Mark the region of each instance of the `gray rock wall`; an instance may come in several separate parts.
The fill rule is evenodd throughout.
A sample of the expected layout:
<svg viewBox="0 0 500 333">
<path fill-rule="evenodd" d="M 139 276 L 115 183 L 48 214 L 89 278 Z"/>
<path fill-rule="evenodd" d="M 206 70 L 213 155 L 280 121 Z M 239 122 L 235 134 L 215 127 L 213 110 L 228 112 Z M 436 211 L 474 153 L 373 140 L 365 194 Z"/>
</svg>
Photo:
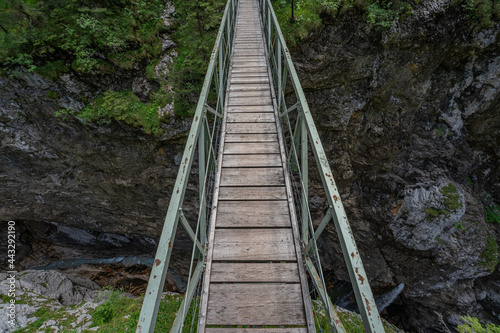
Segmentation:
<svg viewBox="0 0 500 333">
<path fill-rule="evenodd" d="M 404 325 L 409 329 L 425 332 L 441 331 L 443 326 L 437 313 L 442 314 L 447 324 L 458 325 L 460 315 L 468 314 L 499 323 L 498 282 L 498 267 L 493 274 L 480 262 L 489 236 L 499 241 L 499 225 L 486 223 L 481 195 L 489 193 L 494 201 L 500 202 L 500 112 L 500 59 L 499 26 L 479 32 L 470 29 L 469 19 L 459 6 L 443 2 L 437 7 L 433 1 L 422 1 L 411 17 L 387 30 L 379 30 L 366 24 L 361 14 L 353 10 L 321 27 L 292 51 L 292 56 L 325 147 L 371 282 L 376 292 L 402 283 L 406 286 L 400 299 Z M 348 280 L 333 226 L 321 243 L 324 267 L 337 279 Z"/>
</svg>

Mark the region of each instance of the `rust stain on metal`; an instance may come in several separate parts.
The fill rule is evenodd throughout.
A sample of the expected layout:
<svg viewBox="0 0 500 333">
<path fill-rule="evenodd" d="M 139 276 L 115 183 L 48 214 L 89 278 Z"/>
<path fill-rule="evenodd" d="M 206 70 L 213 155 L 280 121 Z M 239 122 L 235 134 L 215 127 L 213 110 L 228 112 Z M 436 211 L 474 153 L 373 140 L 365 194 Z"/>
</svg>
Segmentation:
<svg viewBox="0 0 500 333">
<path fill-rule="evenodd" d="M 177 188 L 176 194 L 180 193 L 179 192 L 179 188 Z"/>
<path fill-rule="evenodd" d="M 172 246 L 171 242 L 169 242 L 168 247 L 171 248 L 172 248 Z"/>
<path fill-rule="evenodd" d="M 162 263 L 161 262 L 159 259 L 155 259 L 154 261 L 154 265 L 152 266 L 158 266 Z"/>
<path fill-rule="evenodd" d="M 351 254 L 352 259 L 353 258 L 354 260 L 355 255 L 353 251 Z"/>
<path fill-rule="evenodd" d="M 198 121 L 198 118 L 200 117 L 196 116 L 195 121 Z"/>
<path fill-rule="evenodd" d="M 153 278 L 156 279 L 157 277 L 157 275 L 154 275 Z"/>
<path fill-rule="evenodd" d="M 339 198 L 338 199 L 337 195 L 334 195 L 333 198 L 336 204 L 336 202 L 337 202 Z"/>
<path fill-rule="evenodd" d="M 360 274 L 359 274 L 358 270 L 359 272 L 359 268 L 357 267 L 356 266 L 355 271 L 358 276 L 358 280 L 359 280 L 361 284 L 365 284 L 364 283 L 365 278 Z"/>
<path fill-rule="evenodd" d="M 368 311 L 368 315 L 371 316 L 371 308 L 369 300 L 367 298 L 364 293 L 362 294 L 364 299 L 366 303 L 366 310 Z"/>
</svg>

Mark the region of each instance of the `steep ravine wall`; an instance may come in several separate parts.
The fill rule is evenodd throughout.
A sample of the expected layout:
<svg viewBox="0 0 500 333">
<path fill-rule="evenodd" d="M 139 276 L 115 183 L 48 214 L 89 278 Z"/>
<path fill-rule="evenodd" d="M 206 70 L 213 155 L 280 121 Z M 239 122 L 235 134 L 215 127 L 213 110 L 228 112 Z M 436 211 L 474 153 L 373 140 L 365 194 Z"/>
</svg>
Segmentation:
<svg viewBox="0 0 500 333">
<path fill-rule="evenodd" d="M 498 267 L 494 268 L 498 254 L 493 244 L 500 241 L 498 223 L 485 223 L 484 206 L 500 200 L 500 55 L 499 26 L 480 32 L 471 29 L 470 19 L 460 6 L 447 2 L 423 1 L 410 17 L 386 30 L 364 24 L 361 14 L 353 10 L 325 24 L 292 50 L 292 56 L 325 147 L 371 282 L 375 290 L 383 290 L 404 282 L 405 288 L 396 306 L 402 311 L 400 323 L 407 329 L 424 332 L 446 331 L 439 315 L 451 326 L 460 323 L 460 315 L 467 314 L 500 323 L 500 288 Z M 335 231 L 330 227 L 329 233 L 322 241 L 323 266 L 334 279 L 347 280 Z M 495 252 L 489 266 L 485 258 L 489 250 Z M 317 196 L 318 206 L 326 209 L 326 202 Z"/>
<path fill-rule="evenodd" d="M 483 32 L 471 31 L 463 11 L 444 2 L 439 6 L 433 1 L 424 1 L 409 18 L 387 30 L 378 30 L 364 23 L 360 13 L 350 11 L 324 25 L 292 50 L 292 55 L 322 138 L 373 288 L 378 294 L 404 282 L 405 288 L 396 303 L 399 323 L 410 331 L 433 332 L 445 331 L 439 315 L 451 326 L 459 323 L 459 316 L 468 314 L 499 323 L 500 291 L 498 266 L 492 273 L 484 257 L 489 238 L 500 243 L 498 225 L 485 222 L 483 200 L 500 201 L 499 135 L 500 121 L 499 105 L 500 65 L 498 26 Z M 154 253 L 177 172 L 190 120 L 173 117 L 169 124 L 164 124 L 165 133 L 161 138 L 146 134 L 139 128 L 114 121 L 107 125 L 86 124 L 74 117 L 66 119 L 55 117 L 54 113 L 71 105 L 81 108 L 83 99 L 109 89 L 134 89 L 134 82 L 140 81 L 147 85 L 142 69 L 110 75 L 79 76 L 71 72 L 54 82 L 23 71 L 16 77 L 0 76 L 0 216 L 2 221 L 16 220 L 19 233 L 19 269 L 43 266 L 55 259 L 96 258 Z M 348 279 L 334 229 L 331 225 L 321 240 L 322 263 L 331 283 Z M 171 261 L 180 273 L 186 260 L 181 253 L 191 245 L 182 234 L 175 247 L 181 252 Z M 319 215 L 327 206 L 313 179 L 311 199 Z M 196 190 L 193 186 L 187 193 L 187 215 L 196 203 Z M 57 92 L 57 99 L 46 96 L 49 91 Z"/>
</svg>

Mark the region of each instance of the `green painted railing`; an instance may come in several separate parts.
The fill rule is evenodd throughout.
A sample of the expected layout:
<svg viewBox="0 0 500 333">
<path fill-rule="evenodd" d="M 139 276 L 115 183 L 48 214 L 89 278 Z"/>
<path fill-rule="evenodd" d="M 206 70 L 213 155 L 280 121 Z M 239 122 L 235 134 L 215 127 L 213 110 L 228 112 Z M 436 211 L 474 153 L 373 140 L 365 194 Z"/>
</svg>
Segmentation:
<svg viewBox="0 0 500 333">
<path fill-rule="evenodd" d="M 237 10 L 237 0 L 229 0 L 226 5 L 210 61 L 185 148 L 172 194 L 142 307 L 136 332 L 154 332 L 160 302 L 169 264 L 177 228 L 179 220 L 193 242 L 193 246 L 187 291 L 170 332 L 181 332 L 184 325 L 184 321 L 201 280 L 205 262 L 207 237 L 206 236 L 207 224 L 211 210 L 206 208 L 213 190 L 210 185 L 218 164 L 218 150 L 220 134 L 220 129 L 227 85 L 228 70 L 232 48 L 234 27 Z M 187 185 L 198 186 L 199 196 L 199 208 L 195 231 L 182 211 Z M 197 158 L 198 166 L 198 179 L 190 176 L 192 167 Z"/>
<path fill-rule="evenodd" d="M 333 220 L 343 253 L 344 258 L 366 332 L 385 332 L 381 320 L 347 217 L 324 150 L 296 72 L 270 0 L 259 0 L 261 17 L 269 60 L 273 77 L 274 96 L 277 108 L 279 112 L 282 134 L 284 139 L 288 162 L 287 168 L 295 188 L 295 200 L 296 214 L 299 225 L 304 263 L 313 283 L 316 293 L 321 299 L 331 322 L 331 326 L 339 333 L 345 331 L 327 293 L 316 242 L 330 221 Z M 311 151 L 316 163 L 311 167 L 317 167 L 314 171 L 321 179 L 329 207 L 319 225 L 315 228 L 311 216 L 308 197 L 310 160 L 309 151 Z"/>
</svg>

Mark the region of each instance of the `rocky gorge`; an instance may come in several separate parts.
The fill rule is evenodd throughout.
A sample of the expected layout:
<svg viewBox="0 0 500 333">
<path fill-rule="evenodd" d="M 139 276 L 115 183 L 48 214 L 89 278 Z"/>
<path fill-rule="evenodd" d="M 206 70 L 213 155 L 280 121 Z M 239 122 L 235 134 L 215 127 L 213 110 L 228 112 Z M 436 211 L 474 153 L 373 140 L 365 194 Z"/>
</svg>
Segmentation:
<svg viewBox="0 0 500 333">
<path fill-rule="evenodd" d="M 448 332 L 461 323 L 460 316 L 471 315 L 487 322 L 500 323 L 500 272 L 498 266 L 500 179 L 500 41 L 498 24 L 488 29 L 474 29 L 465 10 L 455 2 L 422 0 L 405 20 L 394 22 L 390 28 L 381 29 L 366 22 L 362 13 L 353 9 L 335 17 L 324 16 L 323 24 L 292 48 L 292 55 L 344 203 L 372 287 L 377 295 L 404 283 L 405 287 L 395 302 L 383 314 L 409 332 Z M 131 90 L 142 100 L 159 87 L 144 75 L 144 64 L 129 70 L 81 75 L 71 70 L 53 81 L 22 69 L 18 76 L 0 76 L 0 216 L 3 221 L 15 220 L 18 240 L 17 266 L 19 270 L 42 267 L 59 260 L 108 258 L 122 256 L 152 257 L 155 251 L 191 120 L 173 115 L 162 124 L 163 134 L 155 135 L 119 121 L 102 124 L 85 122 L 75 116 L 57 117 L 55 112 L 68 108 L 81 109 L 89 99 L 106 90 Z M 320 240 L 322 262 L 330 287 L 348 279 L 334 228 L 331 224 Z M 187 274 L 189 238 L 181 232 L 176 240 L 168 287 L 177 291 L 176 277 Z M 319 189 L 319 178 L 313 178 L 310 196 L 319 220 L 327 205 Z M 157 70 L 164 70 L 175 54 L 175 43 L 167 36 L 162 36 L 163 49 Z M 186 215 L 195 212 L 197 203 L 196 187 L 187 188 Z M 0 257 L 4 263 L 7 250 L 2 242 Z"/>
</svg>

